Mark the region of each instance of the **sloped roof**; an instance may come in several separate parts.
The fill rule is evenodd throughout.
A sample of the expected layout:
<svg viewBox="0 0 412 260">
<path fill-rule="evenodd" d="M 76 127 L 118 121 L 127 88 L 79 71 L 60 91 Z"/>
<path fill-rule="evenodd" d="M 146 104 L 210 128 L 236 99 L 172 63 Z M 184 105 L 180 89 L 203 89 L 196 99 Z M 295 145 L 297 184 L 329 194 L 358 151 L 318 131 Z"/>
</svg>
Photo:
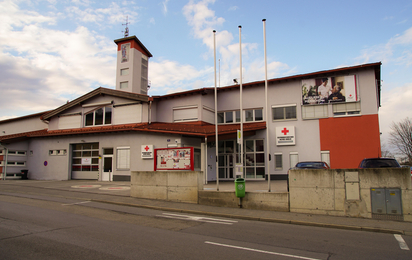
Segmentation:
<svg viewBox="0 0 412 260">
<path fill-rule="evenodd" d="M 358 71 L 372 68 L 375 72 L 375 77 L 378 83 L 378 94 L 380 98 L 380 84 L 381 74 L 380 68 L 382 64 L 380 61 L 375 63 L 371 63 L 352 66 L 338 68 L 309 73 L 283 77 L 279 78 L 268 79 L 268 84 L 272 84 L 302 79 L 328 77 L 344 72 L 347 73 L 352 73 Z M 214 87 L 206 87 L 208 88 L 203 88 L 173 93 L 166 95 L 157 96 L 153 96 L 153 98 L 158 99 L 165 99 L 188 95 L 199 94 L 205 94 L 214 92 Z M 265 80 L 252 82 L 244 83 L 243 82 L 242 87 L 245 88 L 252 87 L 260 85 L 261 86 L 265 84 Z M 231 85 L 217 88 L 217 91 L 223 91 L 237 89 L 241 87 L 237 84 Z"/>
<path fill-rule="evenodd" d="M 202 124 L 196 123 L 142 123 L 102 126 L 70 129 L 54 130 L 47 130 L 47 129 L 36 131 L 17 134 L 0 136 L 0 142 L 9 143 L 35 137 L 41 137 L 62 136 L 86 134 L 107 133 L 112 133 L 129 131 L 130 132 L 136 131 L 141 132 L 166 133 L 171 134 L 178 134 L 186 136 L 203 137 L 211 137 L 215 136 L 215 125 L 204 123 Z M 218 125 L 218 131 L 219 135 L 235 134 L 239 128 L 240 130 L 240 124 L 228 124 L 226 125 Z M 251 123 L 243 123 L 243 131 L 246 132 L 261 130 L 266 129 L 266 122 L 255 122 Z"/>
<path fill-rule="evenodd" d="M 148 96 L 146 95 L 134 93 L 123 91 L 100 87 L 70 102 L 44 114 L 41 118 L 43 120 L 47 120 L 56 115 L 72 107 L 80 104 L 93 97 L 100 95 L 106 95 L 125 98 L 136 101 L 148 102 Z"/>
</svg>

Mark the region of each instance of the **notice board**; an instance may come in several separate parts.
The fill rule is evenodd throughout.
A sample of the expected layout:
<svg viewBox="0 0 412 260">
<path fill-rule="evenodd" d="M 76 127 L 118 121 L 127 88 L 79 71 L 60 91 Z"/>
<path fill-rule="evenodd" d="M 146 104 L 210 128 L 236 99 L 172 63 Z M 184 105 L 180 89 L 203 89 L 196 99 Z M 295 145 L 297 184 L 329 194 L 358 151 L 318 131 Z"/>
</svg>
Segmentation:
<svg viewBox="0 0 412 260">
<path fill-rule="evenodd" d="M 155 154 L 154 169 L 155 171 L 162 170 L 189 170 L 194 171 L 194 147 L 180 147 L 178 148 L 165 148 L 155 149 Z"/>
</svg>

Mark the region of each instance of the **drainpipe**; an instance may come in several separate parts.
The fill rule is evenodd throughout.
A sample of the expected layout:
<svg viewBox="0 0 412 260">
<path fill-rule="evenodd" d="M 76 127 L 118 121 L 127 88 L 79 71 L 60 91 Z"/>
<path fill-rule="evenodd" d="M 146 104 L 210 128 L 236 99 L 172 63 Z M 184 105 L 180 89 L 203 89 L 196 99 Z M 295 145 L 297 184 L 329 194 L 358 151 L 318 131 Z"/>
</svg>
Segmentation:
<svg viewBox="0 0 412 260">
<path fill-rule="evenodd" d="M 149 116 L 148 123 L 150 126 L 151 122 L 151 115 L 152 109 L 151 108 L 152 104 L 152 100 L 154 99 L 150 98 L 149 99 L 149 114 L 148 112 Z"/>
</svg>

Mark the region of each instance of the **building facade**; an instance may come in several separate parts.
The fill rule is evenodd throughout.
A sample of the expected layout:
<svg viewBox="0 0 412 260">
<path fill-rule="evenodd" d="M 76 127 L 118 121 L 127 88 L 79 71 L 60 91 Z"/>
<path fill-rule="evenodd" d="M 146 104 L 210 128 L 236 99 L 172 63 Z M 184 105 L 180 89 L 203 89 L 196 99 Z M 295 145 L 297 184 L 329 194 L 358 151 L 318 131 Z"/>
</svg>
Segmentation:
<svg viewBox="0 0 412 260">
<path fill-rule="evenodd" d="M 136 36 L 115 40 L 117 47 L 116 89 L 99 88 L 53 110 L 42 113 L 0 121 L 0 171 L 2 178 L 10 178 L 24 170 L 29 170 L 29 179 L 56 180 L 81 179 L 107 180 L 130 180 L 130 171 L 153 171 L 154 159 L 143 156 L 145 148 L 194 147 L 194 169 L 205 172 L 205 181 L 222 180 L 233 180 L 236 176 L 236 167 L 241 161 L 241 147 L 238 143 L 238 131 L 243 125 L 243 162 L 242 173 L 245 178 L 251 180 L 265 179 L 268 172 L 272 178 L 281 178 L 287 175 L 288 169 L 300 161 L 325 161 L 333 168 L 355 168 L 364 157 L 379 157 L 381 153 L 378 112 L 380 105 L 380 62 L 304 74 L 268 80 L 268 91 L 265 97 L 265 81 L 242 84 L 242 108 L 240 108 L 240 85 L 235 85 L 217 88 L 218 141 L 215 132 L 215 103 L 214 88 L 205 88 L 158 96 L 147 96 L 149 59 L 152 55 Z M 268 107 L 264 106 L 267 97 Z M 269 118 L 265 118 L 268 109 Z"/>
</svg>

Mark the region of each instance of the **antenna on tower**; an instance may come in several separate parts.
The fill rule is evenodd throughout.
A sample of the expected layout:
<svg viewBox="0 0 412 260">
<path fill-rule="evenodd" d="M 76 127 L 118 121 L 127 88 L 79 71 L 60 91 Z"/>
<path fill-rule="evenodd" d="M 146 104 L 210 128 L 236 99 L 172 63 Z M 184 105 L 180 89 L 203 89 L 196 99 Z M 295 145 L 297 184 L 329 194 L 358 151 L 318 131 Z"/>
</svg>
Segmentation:
<svg viewBox="0 0 412 260">
<path fill-rule="evenodd" d="M 128 16 L 126 16 L 126 23 L 121 25 L 125 25 L 126 26 L 125 31 L 121 31 L 124 32 L 124 36 L 125 38 L 129 36 L 129 32 L 128 25 L 129 24 L 128 20 Z"/>
</svg>

